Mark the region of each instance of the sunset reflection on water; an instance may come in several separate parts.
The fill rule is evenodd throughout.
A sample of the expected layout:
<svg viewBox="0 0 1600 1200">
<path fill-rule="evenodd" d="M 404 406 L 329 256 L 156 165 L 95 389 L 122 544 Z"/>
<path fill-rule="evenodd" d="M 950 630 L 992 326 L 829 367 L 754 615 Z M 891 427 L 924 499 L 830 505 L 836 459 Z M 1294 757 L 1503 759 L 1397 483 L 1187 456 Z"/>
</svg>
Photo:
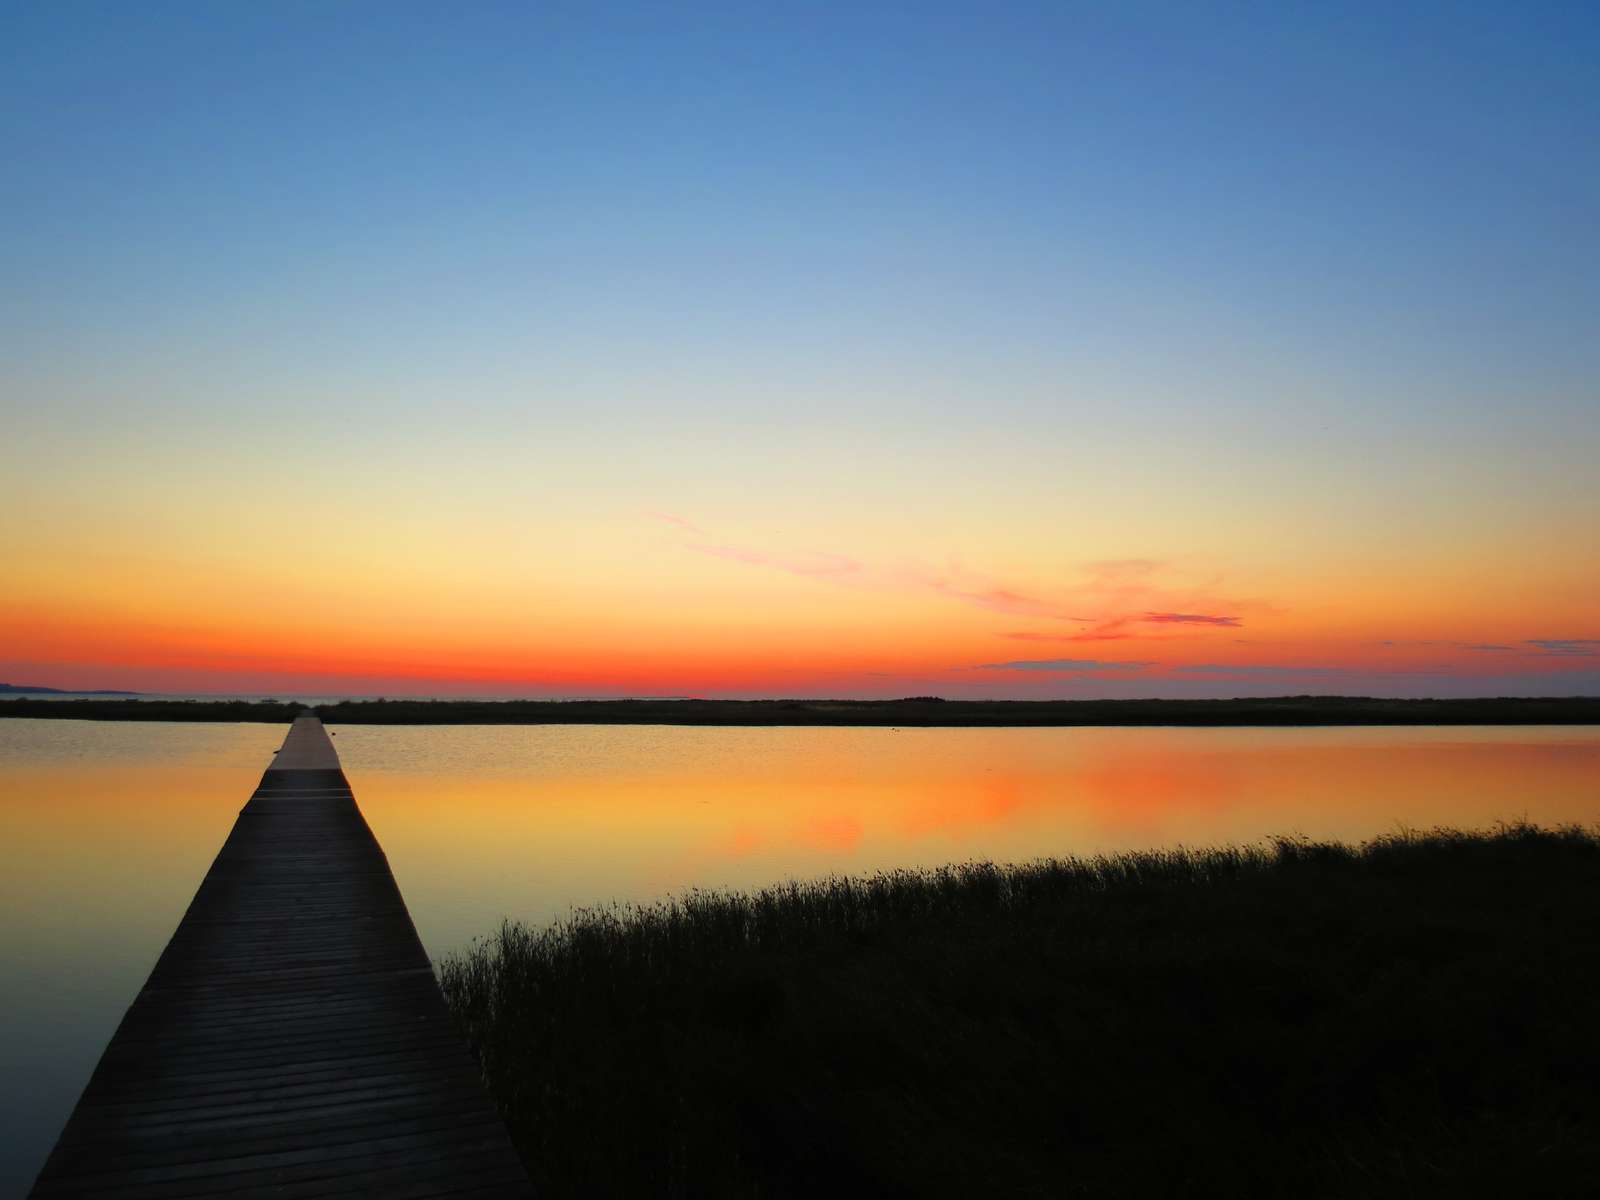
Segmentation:
<svg viewBox="0 0 1600 1200">
<path fill-rule="evenodd" d="M 363 808 L 388 853 L 426 943 L 436 955 L 494 927 L 503 914 L 541 922 L 581 905 L 653 899 L 695 887 L 757 888 L 787 878 L 981 859 L 1013 861 L 1143 847 L 1259 840 L 1281 834 L 1358 840 L 1405 827 L 1482 826 L 1523 817 L 1547 823 L 1593 822 L 1600 814 L 1600 733 L 1590 728 L 1410 729 L 705 729 L 654 727 L 342 728 L 337 742 Z"/>
<path fill-rule="evenodd" d="M 1506 819 L 1593 824 L 1600 815 L 1600 731 L 1593 727 L 1234 729 L 717 729 L 659 726 L 357 727 L 332 730 L 358 800 L 389 858 L 425 946 L 436 958 L 494 930 L 506 915 L 538 923 L 590 904 L 650 901 L 698 887 L 756 888 L 791 878 L 980 859 L 1015 861 L 1143 847 L 1254 841 L 1282 833 L 1357 840 L 1406 827 L 1484 827 Z M 0 1001 L 0 1109 L 9 1138 L 0 1159 L 0 1195 L 26 1188 L 117 1022 L 153 965 L 284 732 L 281 726 L 9 720 L 0 723 L 0 967 L 8 985 Z"/>
</svg>

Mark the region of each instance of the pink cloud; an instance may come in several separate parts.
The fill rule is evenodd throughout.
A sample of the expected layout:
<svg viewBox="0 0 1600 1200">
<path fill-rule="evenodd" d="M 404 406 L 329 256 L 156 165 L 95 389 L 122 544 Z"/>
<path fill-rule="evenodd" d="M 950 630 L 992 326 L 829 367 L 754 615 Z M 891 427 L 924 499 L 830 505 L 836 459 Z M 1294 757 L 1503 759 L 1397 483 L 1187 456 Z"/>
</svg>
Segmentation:
<svg viewBox="0 0 1600 1200">
<path fill-rule="evenodd" d="M 1033 671 L 1062 673 L 1118 671 L 1139 671 L 1157 664 L 1150 661 L 1101 660 L 1085 659 L 1048 659 L 1044 660 L 1023 660 L 978 664 L 977 669 L 988 670 Z"/>
<path fill-rule="evenodd" d="M 1145 578 L 1161 569 L 1164 564 L 1157 560 L 1141 558 L 1131 558 L 1120 560 L 1104 560 L 1087 564 L 1086 570 L 1095 580 L 1120 583 L 1131 580 Z"/>
<path fill-rule="evenodd" d="M 672 514 L 660 511 L 650 510 L 645 515 L 654 520 L 677 527 L 699 536 L 705 536 L 704 531 L 688 519 Z"/>
<path fill-rule="evenodd" d="M 808 578 L 837 579 L 858 574 L 862 564 L 846 556 L 828 553 L 809 553 L 776 555 L 734 546 L 693 543 L 684 547 L 694 552 L 725 560 L 772 568 Z"/>
<path fill-rule="evenodd" d="M 904 572 L 906 579 L 915 585 L 925 587 L 942 596 L 990 611 L 1021 616 L 1035 616 L 1056 619 L 1076 619 L 1061 611 L 1058 605 L 1043 597 L 1035 596 L 960 571 L 964 579 L 953 580 L 946 575 L 929 574 L 917 568 Z"/>
<path fill-rule="evenodd" d="M 1191 624 L 1232 627 L 1239 627 L 1241 623 L 1238 617 L 1230 616 L 1167 612 L 1146 612 L 1141 619 L 1148 622 L 1168 624 Z"/>
<path fill-rule="evenodd" d="M 1060 634 L 1045 632 L 1011 632 L 1002 635 L 1019 640 L 1054 642 L 1082 642 L 1120 640 L 1135 637 L 1152 635 L 1136 630 L 1136 626 L 1143 624 L 1171 625 L 1175 624 L 1238 628 L 1242 623 L 1238 617 L 1202 614 L 1146 611 L 1142 613 L 1112 616 L 1092 623 L 1090 628 L 1076 633 Z"/>
<path fill-rule="evenodd" d="M 1239 617 L 1208 612 L 1214 607 L 1238 608 L 1238 602 L 1221 602 L 1204 586 L 1179 589 L 1161 581 L 1171 568 L 1160 560 L 1141 558 L 1100 561 L 1084 565 L 1079 580 L 1050 588 L 1021 587 L 953 563 L 941 569 L 914 564 L 893 568 L 875 568 L 847 555 L 830 552 L 778 552 L 698 539 L 683 543 L 683 548 L 698 554 L 845 586 L 886 590 L 925 590 L 946 599 L 989 612 L 1048 621 L 1074 622 L 1087 627 L 1072 633 L 1032 632 L 1002 635 L 1028 641 L 1094 642 L 1158 636 L 1145 626 L 1208 626 L 1237 628 L 1243 623 Z M 671 514 L 653 513 L 655 519 L 698 534 L 695 525 Z"/>
</svg>

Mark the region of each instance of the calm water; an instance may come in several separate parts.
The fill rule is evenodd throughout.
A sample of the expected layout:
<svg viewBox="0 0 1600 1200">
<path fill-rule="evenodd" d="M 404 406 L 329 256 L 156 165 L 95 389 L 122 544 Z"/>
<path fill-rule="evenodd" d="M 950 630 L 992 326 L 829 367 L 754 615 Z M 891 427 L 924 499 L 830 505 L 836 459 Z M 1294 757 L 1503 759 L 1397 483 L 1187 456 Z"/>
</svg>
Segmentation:
<svg viewBox="0 0 1600 1200">
<path fill-rule="evenodd" d="M 1253 840 L 1284 832 L 1355 840 L 1406 826 L 1484 826 L 1520 816 L 1544 823 L 1600 821 L 1600 728 L 989 730 L 718 729 L 574 726 L 568 727 L 335 727 L 336 743 L 361 805 L 388 855 L 426 946 L 436 958 L 491 930 L 508 914 L 540 922 L 580 904 L 650 899 L 696 886 L 757 887 L 781 878 L 978 858 L 1001 861 L 1137 847 Z M 0 720 L 0 1100 L 0 1195 L 20 1194 L 31 1180 L 121 1015 L 153 964 L 284 731 L 281 726 L 227 726 Z"/>
</svg>

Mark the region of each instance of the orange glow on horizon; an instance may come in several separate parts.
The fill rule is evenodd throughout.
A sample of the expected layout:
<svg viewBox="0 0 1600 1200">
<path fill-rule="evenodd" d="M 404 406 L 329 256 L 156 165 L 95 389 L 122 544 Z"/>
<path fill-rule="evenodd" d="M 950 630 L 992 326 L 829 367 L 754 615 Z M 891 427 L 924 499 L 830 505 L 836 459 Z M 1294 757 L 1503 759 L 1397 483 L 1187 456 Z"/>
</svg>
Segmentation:
<svg viewBox="0 0 1600 1200">
<path fill-rule="evenodd" d="M 1422 585 L 1347 573 L 1337 585 L 1326 565 L 1297 577 L 1283 566 L 1224 574 L 1198 560 L 1120 559 L 998 574 L 882 551 L 845 554 L 759 545 L 748 536 L 713 539 L 661 519 L 597 525 L 566 571 L 536 564 L 564 561 L 557 548 L 513 571 L 471 541 L 444 554 L 439 574 L 421 572 L 404 546 L 380 543 L 349 564 L 322 550 L 287 574 L 253 562 L 222 564 L 203 551 L 165 565 L 37 541 L 20 584 L 0 600 L 3 679 L 49 686 L 167 691 L 458 694 L 890 695 L 924 693 L 971 697 L 1272 691 L 1448 693 L 1594 689 L 1600 644 L 1590 645 L 1583 563 L 1543 564 L 1543 584 L 1475 583 L 1476 568 L 1464 559 Z"/>
</svg>

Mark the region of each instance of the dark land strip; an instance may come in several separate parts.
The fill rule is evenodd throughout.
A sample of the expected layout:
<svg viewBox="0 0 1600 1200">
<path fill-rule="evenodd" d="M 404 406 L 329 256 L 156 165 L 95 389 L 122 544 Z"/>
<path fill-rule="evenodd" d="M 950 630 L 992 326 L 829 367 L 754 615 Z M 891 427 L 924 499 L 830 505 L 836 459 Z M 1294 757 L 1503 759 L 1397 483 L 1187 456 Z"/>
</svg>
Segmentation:
<svg viewBox="0 0 1600 1200">
<path fill-rule="evenodd" d="M 362 817 L 321 724 L 310 717 L 295 723 L 279 757 L 241 813 L 165 951 L 110 1042 L 31 1193 L 35 1197 L 231 1197 L 531 1195 L 528 1179 L 450 1015 L 382 850 Z"/>
<path fill-rule="evenodd" d="M 549 701 L 391 700 L 351 701 L 318 706 L 317 713 L 326 724 L 440 725 L 445 724 L 667 724 L 701 726 L 849 726 L 916 727 L 1449 725 L 1600 724 L 1600 697 L 1511 697 L 1452 699 L 1399 699 L 1333 696 L 1289 696 L 1264 698 L 1180 700 L 968 701 L 920 697 L 891 700 L 736 700 L 646 699 Z M 305 709 L 293 702 L 202 701 L 122 699 L 49 700 L 0 700 L 0 716 L 65 719 L 249 722 L 286 722 Z"/>
</svg>

